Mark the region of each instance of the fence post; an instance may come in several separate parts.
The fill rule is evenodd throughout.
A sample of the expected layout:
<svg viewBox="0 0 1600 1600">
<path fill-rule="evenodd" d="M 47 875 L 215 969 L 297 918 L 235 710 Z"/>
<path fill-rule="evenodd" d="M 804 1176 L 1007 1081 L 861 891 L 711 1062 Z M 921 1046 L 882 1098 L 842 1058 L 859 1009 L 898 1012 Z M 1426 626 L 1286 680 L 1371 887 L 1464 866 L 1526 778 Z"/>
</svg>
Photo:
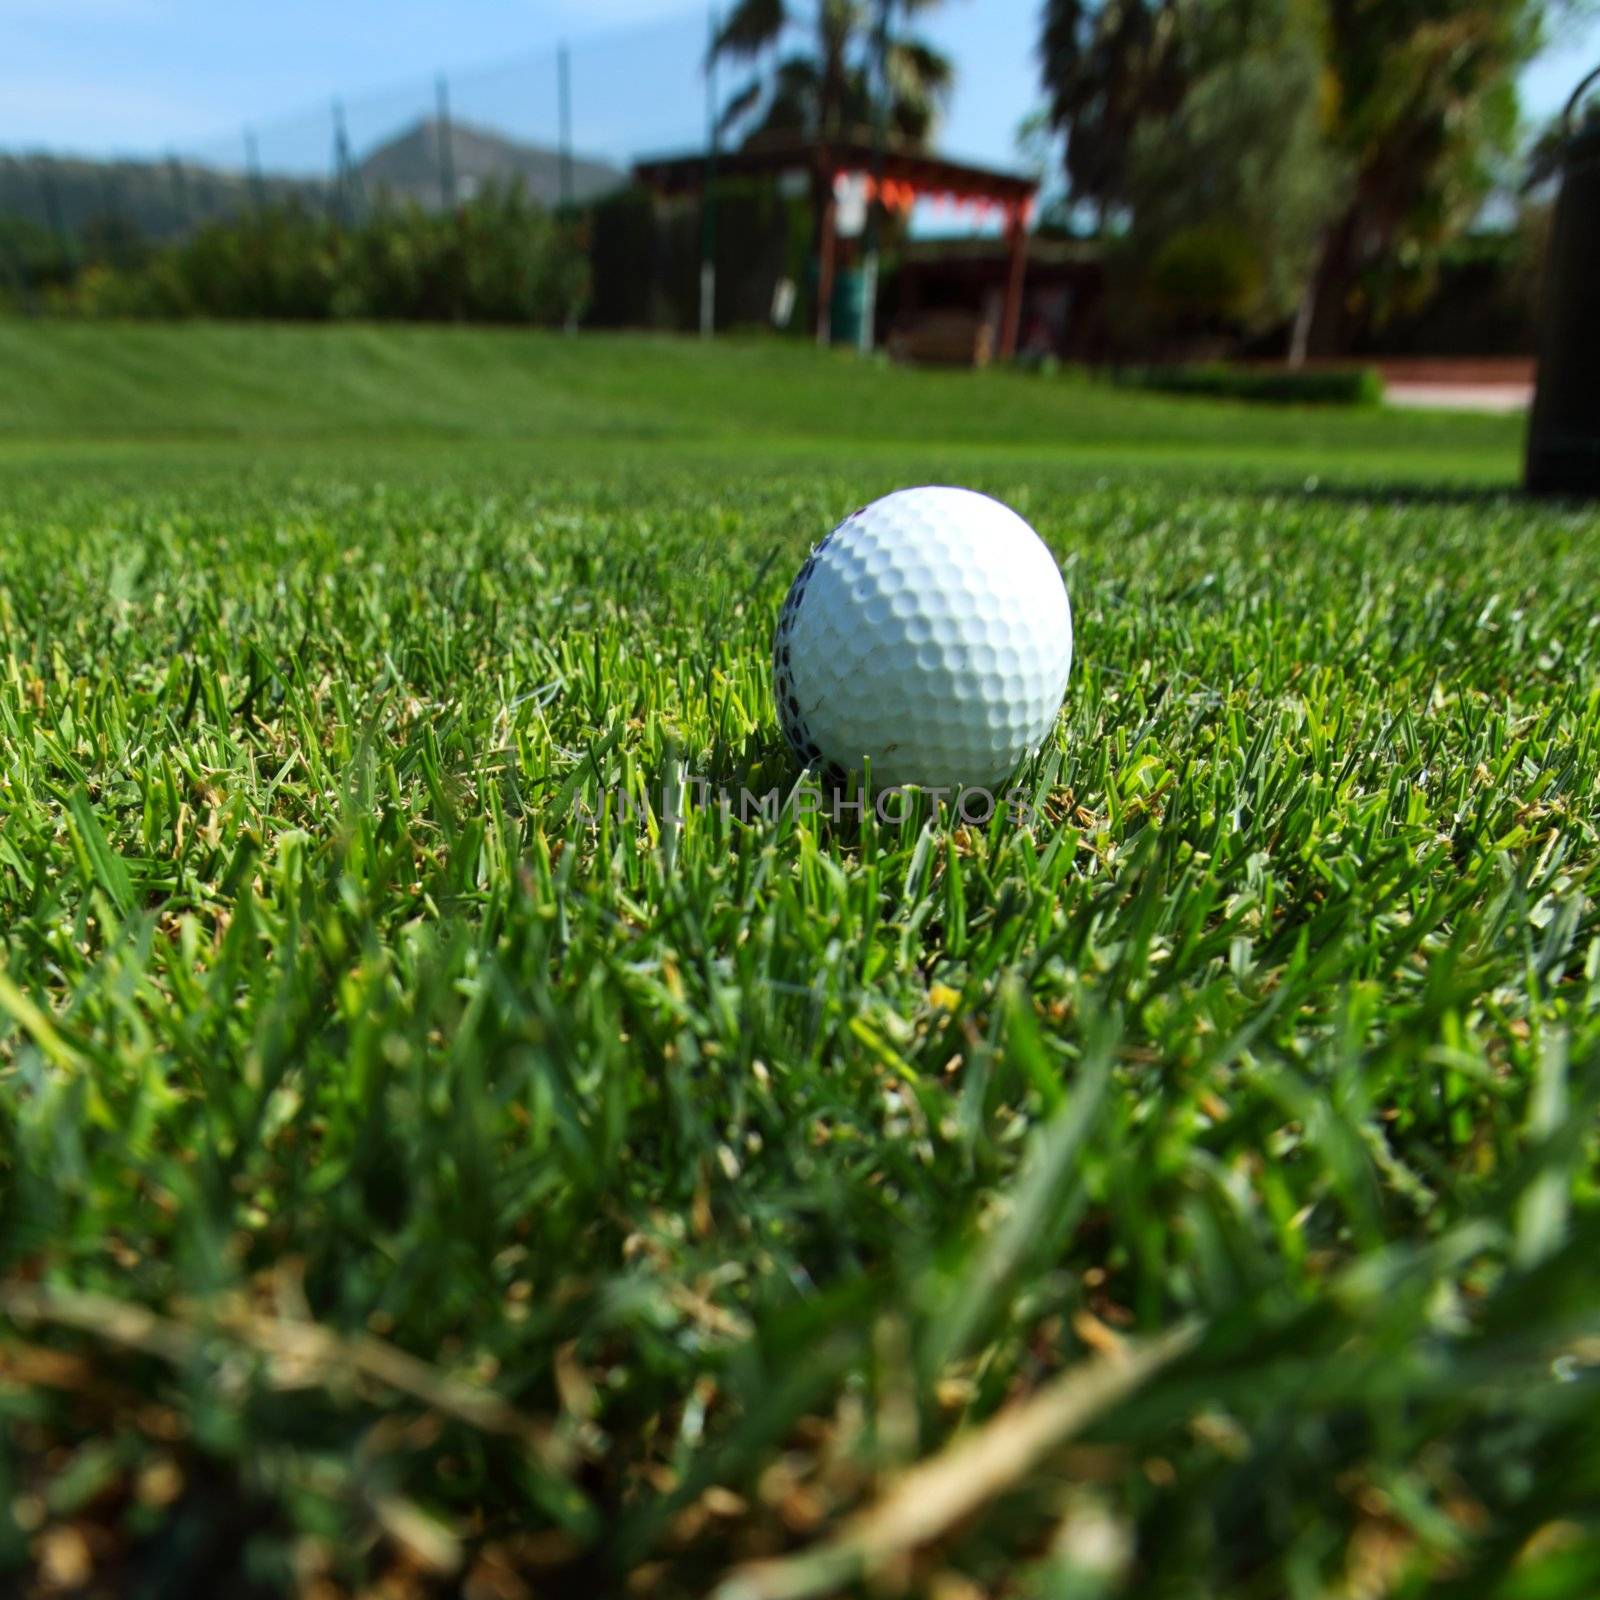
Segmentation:
<svg viewBox="0 0 1600 1600">
<path fill-rule="evenodd" d="M 567 44 L 563 43 L 558 48 L 557 64 L 558 88 L 558 159 L 559 207 L 565 213 L 573 203 L 570 60 Z"/>
<path fill-rule="evenodd" d="M 710 38 L 706 69 L 707 83 L 708 148 L 703 199 L 699 321 L 701 338 L 712 338 L 715 330 L 716 287 L 716 198 L 715 194 L 719 148 L 719 114 L 717 98 L 717 47 L 720 30 L 717 12 L 713 5 L 709 14 Z"/>
<path fill-rule="evenodd" d="M 176 223 L 175 233 L 180 234 L 187 232 L 190 220 L 187 182 L 181 159 L 177 152 L 170 153 L 167 162 L 171 180 Z"/>
<path fill-rule="evenodd" d="M 40 161 L 39 176 L 47 224 L 55 238 L 65 264 L 70 270 L 75 264 L 74 239 L 66 223 L 54 172 L 54 158 L 46 157 Z"/>
<path fill-rule="evenodd" d="M 439 159 L 442 206 L 447 211 L 453 211 L 456 203 L 456 179 L 453 154 L 453 144 L 447 80 L 441 73 L 437 78 L 436 91 L 437 110 L 436 131 Z"/>
<path fill-rule="evenodd" d="M 885 209 L 882 196 L 891 90 L 888 67 L 889 35 L 891 0 L 878 0 L 875 40 L 875 68 L 878 81 L 873 130 L 873 192 L 870 196 L 863 258 L 862 315 L 857 344 L 861 353 L 869 355 L 874 347 L 881 235 Z"/>
<path fill-rule="evenodd" d="M 244 132 L 244 136 L 249 190 L 253 207 L 258 212 L 264 209 L 265 200 L 264 183 L 260 161 L 258 141 L 254 130 L 247 127 Z"/>
<path fill-rule="evenodd" d="M 334 135 L 334 176 L 333 205 L 337 220 L 347 225 L 354 222 L 361 207 L 362 198 L 358 171 L 351 150 L 342 103 L 335 99 L 332 108 Z"/>
</svg>

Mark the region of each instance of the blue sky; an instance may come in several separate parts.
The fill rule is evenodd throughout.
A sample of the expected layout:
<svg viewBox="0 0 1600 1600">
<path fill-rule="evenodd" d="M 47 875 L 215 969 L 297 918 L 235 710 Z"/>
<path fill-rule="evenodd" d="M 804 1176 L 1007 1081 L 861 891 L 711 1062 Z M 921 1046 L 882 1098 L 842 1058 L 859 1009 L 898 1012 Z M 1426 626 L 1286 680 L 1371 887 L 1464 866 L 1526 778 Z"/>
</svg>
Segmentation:
<svg viewBox="0 0 1600 1600">
<path fill-rule="evenodd" d="M 460 115 L 519 124 L 511 130 L 532 137 L 555 131 L 550 53 L 562 37 L 573 41 L 576 143 L 615 159 L 694 140 L 704 121 L 692 70 L 704 37 L 705 13 L 678 0 L 455 0 L 447 5 L 410 0 L 284 0 L 270 6 L 217 0 L 0 0 L 0 149 L 45 147 L 96 153 L 220 152 L 238 148 L 245 123 L 261 128 L 264 154 L 326 148 L 327 106 L 336 95 L 349 102 L 357 147 L 423 107 L 434 72 L 448 70 Z M 950 153 L 1001 162 L 1014 159 L 1014 130 L 1038 97 L 1033 52 L 1040 0 L 950 0 L 925 27 L 958 60 L 962 77 L 941 143 Z M 1525 102 L 1536 116 L 1556 109 L 1586 68 L 1600 61 L 1600 17 L 1578 25 L 1526 75 Z"/>
</svg>

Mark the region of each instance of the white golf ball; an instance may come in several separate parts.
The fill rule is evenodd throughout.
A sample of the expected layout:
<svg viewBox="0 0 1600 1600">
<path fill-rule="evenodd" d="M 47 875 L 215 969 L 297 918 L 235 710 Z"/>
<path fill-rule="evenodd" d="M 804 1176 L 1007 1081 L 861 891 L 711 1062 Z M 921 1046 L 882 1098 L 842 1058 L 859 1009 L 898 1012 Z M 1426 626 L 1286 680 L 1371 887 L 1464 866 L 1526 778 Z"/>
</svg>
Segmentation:
<svg viewBox="0 0 1600 1600">
<path fill-rule="evenodd" d="M 782 607 L 774 645 L 774 692 L 785 737 L 801 762 L 858 771 L 868 761 L 874 789 L 903 785 L 993 788 L 1047 737 L 1062 703 L 1073 653 L 1070 603 L 1056 561 L 1031 527 L 1007 506 L 976 492 L 952 487 L 921 487 L 896 492 L 849 516 L 811 552 Z"/>
</svg>

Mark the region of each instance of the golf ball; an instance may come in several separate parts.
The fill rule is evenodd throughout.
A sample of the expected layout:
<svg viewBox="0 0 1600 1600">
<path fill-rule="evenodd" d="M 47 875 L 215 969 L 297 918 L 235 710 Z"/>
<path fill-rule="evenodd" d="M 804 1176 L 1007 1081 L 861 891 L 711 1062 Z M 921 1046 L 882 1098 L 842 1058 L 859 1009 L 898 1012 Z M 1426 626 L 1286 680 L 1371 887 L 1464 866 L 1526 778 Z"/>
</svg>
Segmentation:
<svg viewBox="0 0 1600 1600">
<path fill-rule="evenodd" d="M 903 785 L 993 788 L 1047 737 L 1062 702 L 1073 652 L 1070 603 L 1056 562 L 1033 529 L 1009 507 L 976 492 L 952 487 L 919 487 L 892 493 L 848 517 L 809 555 L 789 591 L 778 622 L 773 653 L 774 691 L 785 739 L 803 764 L 858 770 L 868 761 L 874 789 Z"/>
</svg>

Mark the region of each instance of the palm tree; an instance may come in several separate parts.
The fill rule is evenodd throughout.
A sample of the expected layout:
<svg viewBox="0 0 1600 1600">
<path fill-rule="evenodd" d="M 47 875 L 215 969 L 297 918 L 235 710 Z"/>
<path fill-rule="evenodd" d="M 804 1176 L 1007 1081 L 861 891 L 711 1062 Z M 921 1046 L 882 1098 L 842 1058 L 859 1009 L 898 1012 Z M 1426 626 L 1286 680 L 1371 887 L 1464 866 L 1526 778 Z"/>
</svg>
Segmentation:
<svg viewBox="0 0 1600 1600">
<path fill-rule="evenodd" d="M 1383 280 L 1409 261 L 1425 262 L 1473 217 L 1491 186 L 1493 161 L 1509 153 L 1517 130 L 1516 74 L 1537 49 L 1545 8 L 1535 0 L 1402 0 L 1376 7 L 1359 0 L 1325 0 L 1335 119 L 1331 137 L 1356 174 L 1347 206 L 1330 226 L 1296 327 L 1295 354 L 1342 354 L 1348 347 L 1353 305 L 1382 292 Z"/>
<path fill-rule="evenodd" d="M 1316 38 L 1323 60 L 1321 95 L 1325 142 L 1351 176 L 1346 196 L 1325 231 L 1295 325 L 1293 354 L 1343 354 L 1360 316 L 1371 316 L 1396 280 L 1403 283 L 1474 215 L 1516 133 L 1515 75 L 1535 49 L 1548 16 L 1573 11 L 1577 0 L 1227 0 L 1046 0 L 1040 53 L 1051 123 L 1066 138 L 1065 163 L 1071 200 L 1096 206 L 1103 224 L 1128 208 L 1132 151 L 1140 135 L 1165 128 L 1201 75 L 1217 65 L 1215 40 L 1232 38 L 1229 28 L 1282 14 Z"/>
<path fill-rule="evenodd" d="M 1190 81 L 1185 58 L 1185 0 L 1045 0 L 1039 53 L 1051 124 L 1066 136 L 1065 165 L 1070 201 L 1093 206 L 1102 226 L 1127 203 L 1130 161 L 1136 133 L 1142 123 L 1174 114 Z"/>
<path fill-rule="evenodd" d="M 713 55 L 751 63 L 757 69 L 753 78 L 730 98 L 721 115 L 721 130 L 747 139 L 766 133 L 833 136 L 870 127 L 875 114 L 874 29 L 892 22 L 895 11 L 908 18 L 937 4 L 936 0 L 815 0 L 807 7 L 790 0 L 739 0 L 714 40 Z M 891 138 L 908 146 L 926 145 L 954 80 L 951 62 L 927 42 L 888 31 L 884 62 L 888 81 L 887 130 Z M 805 41 L 798 49 L 779 54 L 789 35 Z M 768 70 L 761 70 L 762 57 L 772 57 Z"/>
</svg>

